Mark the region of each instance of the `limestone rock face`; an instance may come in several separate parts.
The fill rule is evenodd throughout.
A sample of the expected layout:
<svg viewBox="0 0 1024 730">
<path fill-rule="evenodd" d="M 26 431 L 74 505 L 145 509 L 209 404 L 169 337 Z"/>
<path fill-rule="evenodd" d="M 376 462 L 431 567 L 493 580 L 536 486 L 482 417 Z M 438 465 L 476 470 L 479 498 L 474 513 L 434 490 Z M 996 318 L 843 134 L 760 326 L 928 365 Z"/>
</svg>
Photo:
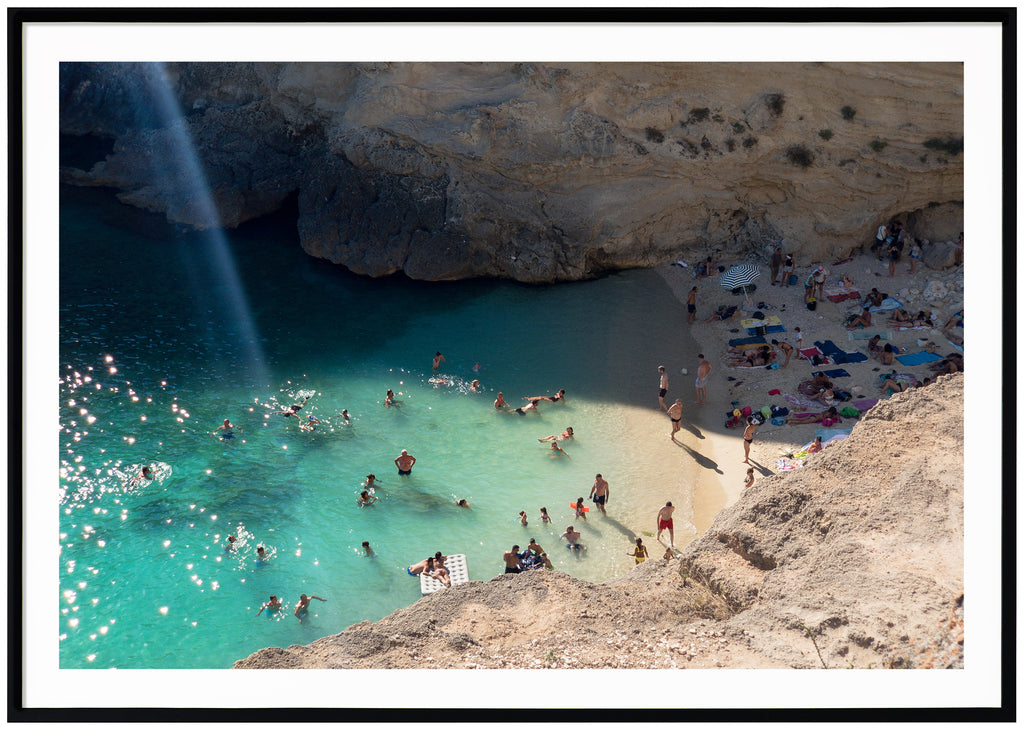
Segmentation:
<svg viewBox="0 0 1024 730">
<path fill-rule="evenodd" d="M 870 243 L 879 223 L 902 217 L 910 234 L 949 241 L 963 228 L 963 78 L 961 63 L 612 64 L 417 63 L 345 64 L 268 63 L 66 64 L 60 67 L 61 132 L 114 139 L 113 152 L 87 170 L 63 169 L 64 181 L 117 187 L 127 203 L 165 213 L 171 221 L 195 227 L 232 226 L 272 211 L 291 195 L 299 197 L 299 233 L 305 251 L 374 277 L 397 272 L 432 280 L 493 276 L 540 282 L 586 278 L 609 270 L 714 256 L 766 258 L 777 244 L 796 255 L 799 266 L 828 260 Z"/>
</svg>

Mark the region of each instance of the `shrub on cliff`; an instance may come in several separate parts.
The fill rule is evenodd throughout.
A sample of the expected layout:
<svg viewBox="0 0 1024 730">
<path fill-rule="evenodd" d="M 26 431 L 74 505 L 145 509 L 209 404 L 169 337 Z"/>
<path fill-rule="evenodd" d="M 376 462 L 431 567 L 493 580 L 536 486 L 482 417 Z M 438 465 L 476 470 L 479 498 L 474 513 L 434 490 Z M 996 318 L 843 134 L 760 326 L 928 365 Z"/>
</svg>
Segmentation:
<svg viewBox="0 0 1024 730">
<path fill-rule="evenodd" d="M 791 163 L 800 167 L 806 168 L 812 165 L 814 161 L 814 156 L 812 152 L 802 145 L 795 145 L 788 148 L 785 154 L 787 158 Z"/>
</svg>

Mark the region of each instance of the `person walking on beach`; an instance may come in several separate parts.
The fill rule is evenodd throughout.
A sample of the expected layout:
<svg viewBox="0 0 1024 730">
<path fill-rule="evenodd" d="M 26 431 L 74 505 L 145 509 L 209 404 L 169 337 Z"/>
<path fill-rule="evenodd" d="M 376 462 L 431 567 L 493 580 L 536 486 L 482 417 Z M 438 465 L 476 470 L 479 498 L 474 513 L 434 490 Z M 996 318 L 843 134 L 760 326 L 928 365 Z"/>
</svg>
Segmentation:
<svg viewBox="0 0 1024 730">
<path fill-rule="evenodd" d="M 658 366 L 659 378 L 659 389 L 658 393 L 659 403 L 662 409 L 667 411 L 664 401 L 664 398 L 667 393 L 668 387 L 668 375 L 665 366 Z"/>
<path fill-rule="evenodd" d="M 783 267 L 781 285 L 785 287 L 790 286 L 789 281 L 795 270 L 795 263 L 792 255 L 787 253 Z"/>
<path fill-rule="evenodd" d="M 635 542 L 636 546 L 633 552 L 627 554 L 627 556 L 631 556 L 635 558 L 635 563 L 639 564 L 645 561 L 648 556 L 647 548 L 643 545 L 641 537 L 636 537 Z"/>
<path fill-rule="evenodd" d="M 308 613 L 308 607 L 311 599 L 315 599 L 324 602 L 327 600 L 315 595 L 308 596 L 305 594 L 301 594 L 300 598 L 295 610 L 294 614 L 298 619 L 301 622 Z"/>
<path fill-rule="evenodd" d="M 599 507 L 603 514 L 606 514 L 605 505 L 610 495 L 610 491 L 608 482 L 602 478 L 602 476 L 599 472 L 596 477 L 590 493 L 590 496 L 595 503 Z"/>
<path fill-rule="evenodd" d="M 675 508 L 669 500 L 666 505 L 659 510 L 657 514 L 657 530 L 656 539 L 660 541 L 662 532 L 666 529 L 669 531 L 670 541 L 670 547 L 674 549 L 674 541 L 673 520 L 672 516 Z"/>
<path fill-rule="evenodd" d="M 697 288 L 695 285 L 690 291 L 687 298 L 687 323 L 691 323 L 695 322 L 696 316 L 696 298 Z"/>
<path fill-rule="evenodd" d="M 398 457 L 394 461 L 398 469 L 398 475 L 409 475 L 413 466 L 416 462 L 416 458 L 408 454 L 407 450 L 403 449 Z"/>
<path fill-rule="evenodd" d="M 912 275 L 916 273 L 916 264 L 921 254 L 921 250 L 920 239 L 915 237 L 912 244 L 909 252 L 910 266 L 907 273 Z"/>
<path fill-rule="evenodd" d="M 743 462 L 749 464 L 749 455 L 750 445 L 753 441 L 756 428 L 759 424 L 758 420 L 751 415 L 747 420 L 747 424 L 743 436 L 745 458 Z"/>
<path fill-rule="evenodd" d="M 677 398 L 673 405 L 668 409 L 667 413 L 672 423 L 672 430 L 670 433 L 670 438 L 675 442 L 675 433 L 679 431 L 681 427 L 682 405 L 682 400 Z"/>
<path fill-rule="evenodd" d="M 783 259 L 781 247 L 777 247 L 772 255 L 770 259 L 771 281 L 772 286 L 776 285 Z"/>
<path fill-rule="evenodd" d="M 696 380 L 695 384 L 697 400 L 695 402 L 699 404 L 705 402 L 706 398 L 706 386 L 707 378 L 713 367 L 705 358 L 703 354 L 698 354 L 699 361 Z"/>
<path fill-rule="evenodd" d="M 439 352 L 441 351 L 436 351 L 435 355 L 432 362 L 432 370 L 436 371 L 439 369 L 440 363 L 445 361 L 445 357 Z"/>
<path fill-rule="evenodd" d="M 503 555 L 503 559 L 505 563 L 505 573 L 521 573 L 521 566 L 519 558 L 519 545 L 513 545 L 510 551 L 506 551 Z"/>
</svg>

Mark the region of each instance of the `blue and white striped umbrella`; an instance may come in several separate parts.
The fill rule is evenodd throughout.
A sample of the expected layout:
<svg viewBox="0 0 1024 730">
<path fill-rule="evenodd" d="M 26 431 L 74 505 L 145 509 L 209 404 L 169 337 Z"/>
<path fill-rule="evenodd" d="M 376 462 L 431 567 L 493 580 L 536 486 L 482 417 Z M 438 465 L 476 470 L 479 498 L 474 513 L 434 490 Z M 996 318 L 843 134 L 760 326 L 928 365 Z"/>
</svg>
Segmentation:
<svg viewBox="0 0 1024 730">
<path fill-rule="evenodd" d="M 731 290 L 751 285 L 760 275 L 758 268 L 752 264 L 740 264 L 733 267 L 721 275 L 720 280 L 721 287 Z"/>
</svg>

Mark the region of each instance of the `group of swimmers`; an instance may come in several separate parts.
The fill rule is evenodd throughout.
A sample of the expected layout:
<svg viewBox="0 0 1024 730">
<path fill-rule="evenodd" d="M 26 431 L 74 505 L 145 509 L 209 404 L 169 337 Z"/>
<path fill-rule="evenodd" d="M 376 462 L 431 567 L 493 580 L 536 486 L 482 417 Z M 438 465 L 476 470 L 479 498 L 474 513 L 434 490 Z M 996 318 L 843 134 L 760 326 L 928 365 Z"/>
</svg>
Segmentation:
<svg viewBox="0 0 1024 730">
<path fill-rule="evenodd" d="M 308 614 L 308 609 L 310 601 L 315 599 L 326 603 L 326 599 L 315 595 L 309 595 L 302 593 L 296 605 L 294 613 L 295 616 L 301 623 Z M 278 614 L 283 607 L 282 601 L 275 595 L 271 594 L 267 602 L 264 603 L 256 614 L 258 616 L 266 611 L 268 616 Z"/>
</svg>

